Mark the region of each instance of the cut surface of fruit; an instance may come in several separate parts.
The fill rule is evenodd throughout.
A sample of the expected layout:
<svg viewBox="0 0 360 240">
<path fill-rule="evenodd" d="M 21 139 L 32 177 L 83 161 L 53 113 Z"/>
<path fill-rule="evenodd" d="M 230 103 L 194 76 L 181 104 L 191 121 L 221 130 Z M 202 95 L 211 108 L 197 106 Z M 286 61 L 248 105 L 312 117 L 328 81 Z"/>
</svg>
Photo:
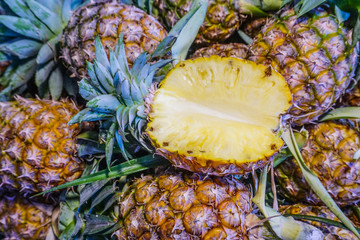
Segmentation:
<svg viewBox="0 0 360 240">
<path fill-rule="evenodd" d="M 283 77 L 269 68 L 249 61 L 233 58 L 222 58 L 213 56 L 208 58 L 200 58 L 179 63 L 166 77 L 155 94 L 151 107 L 147 132 L 157 148 L 184 157 L 196 158 L 196 163 L 204 167 L 210 164 L 231 164 L 240 165 L 244 163 L 254 162 L 265 159 L 273 155 L 283 144 L 282 140 L 274 133 L 280 123 L 280 115 L 285 113 L 291 104 L 291 95 L 287 84 Z M 198 170 L 188 165 L 186 169 L 196 171 Z"/>
</svg>

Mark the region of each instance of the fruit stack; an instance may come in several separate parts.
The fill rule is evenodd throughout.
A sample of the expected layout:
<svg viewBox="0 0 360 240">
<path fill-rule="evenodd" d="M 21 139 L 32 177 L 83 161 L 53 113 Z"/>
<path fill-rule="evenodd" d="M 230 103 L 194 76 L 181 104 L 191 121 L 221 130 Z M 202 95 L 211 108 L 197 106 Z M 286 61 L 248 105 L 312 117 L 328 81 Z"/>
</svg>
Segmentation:
<svg viewBox="0 0 360 240">
<path fill-rule="evenodd" d="M 357 69 L 360 28 L 358 13 L 353 11 L 356 1 L 282 1 L 278 0 L 242 1 L 200 0 L 196 1 L 144 0 L 0 0 L 0 238 L 5 239 L 280 239 L 312 239 L 358 239 L 359 233 L 353 226 L 359 226 L 360 178 L 360 136 L 355 105 L 360 107 Z M 267 187 L 265 201 L 278 214 L 311 227 L 309 235 L 303 230 L 296 232 L 274 224 L 260 206 L 253 203 L 252 198 L 261 191 L 256 177 L 272 167 L 272 192 Z M 291 129 L 304 137 L 299 150 L 306 166 L 324 187 L 331 204 L 312 186 L 295 157 L 290 154 L 292 146 L 280 136 Z M 346 113 L 330 120 L 323 119 L 335 107 Z"/>
</svg>

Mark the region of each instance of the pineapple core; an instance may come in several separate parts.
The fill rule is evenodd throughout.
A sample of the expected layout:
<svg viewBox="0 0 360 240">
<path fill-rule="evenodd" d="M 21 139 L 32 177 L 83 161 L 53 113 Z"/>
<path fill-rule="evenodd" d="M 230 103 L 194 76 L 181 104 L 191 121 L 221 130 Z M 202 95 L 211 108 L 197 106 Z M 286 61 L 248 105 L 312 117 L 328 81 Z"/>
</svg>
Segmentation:
<svg viewBox="0 0 360 240">
<path fill-rule="evenodd" d="M 283 145 L 283 141 L 275 132 L 280 123 L 280 115 L 285 113 L 291 105 L 291 94 L 285 79 L 279 74 L 264 66 L 245 60 L 233 58 L 222 58 L 214 56 L 207 58 L 199 58 L 195 60 L 188 60 L 180 63 L 168 74 L 155 94 L 151 107 L 150 120 L 147 127 L 147 132 L 157 148 L 161 148 L 184 157 L 195 157 L 198 164 L 205 165 L 207 161 L 214 161 L 220 164 L 233 163 L 238 164 L 257 161 L 271 156 Z"/>
</svg>

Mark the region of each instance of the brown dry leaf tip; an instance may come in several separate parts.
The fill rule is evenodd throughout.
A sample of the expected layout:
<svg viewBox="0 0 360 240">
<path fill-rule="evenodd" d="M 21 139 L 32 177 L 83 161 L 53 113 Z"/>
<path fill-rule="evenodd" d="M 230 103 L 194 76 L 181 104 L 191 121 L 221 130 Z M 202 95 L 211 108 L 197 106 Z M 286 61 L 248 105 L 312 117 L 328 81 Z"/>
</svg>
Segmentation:
<svg viewBox="0 0 360 240">
<path fill-rule="evenodd" d="M 78 78 L 87 78 L 88 76 L 86 69 L 86 61 L 91 62 L 95 59 L 95 51 L 94 42 L 96 36 L 99 36 L 104 47 L 109 56 L 110 48 L 114 50 L 118 40 L 120 33 L 123 33 L 126 55 L 130 66 L 140 54 L 145 51 L 152 53 L 160 42 L 167 36 L 167 32 L 155 18 L 147 14 L 143 11 L 133 6 L 110 0 L 101 1 L 91 2 L 80 8 L 75 11 L 64 31 L 61 43 L 63 61 L 72 74 Z"/>
</svg>

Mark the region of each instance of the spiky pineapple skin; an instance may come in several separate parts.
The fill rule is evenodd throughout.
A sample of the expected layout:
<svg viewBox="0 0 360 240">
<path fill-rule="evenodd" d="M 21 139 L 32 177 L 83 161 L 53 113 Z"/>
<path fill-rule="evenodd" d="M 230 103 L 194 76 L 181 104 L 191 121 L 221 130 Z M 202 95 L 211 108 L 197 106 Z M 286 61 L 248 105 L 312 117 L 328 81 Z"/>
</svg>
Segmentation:
<svg viewBox="0 0 360 240">
<path fill-rule="evenodd" d="M 52 216 L 55 206 L 53 205 L 36 202 L 25 199 L 18 195 L 11 196 L 0 196 L 0 233 L 2 232 L 4 236 L 4 240 L 45 240 L 48 233 L 51 229 Z"/>
<path fill-rule="evenodd" d="M 21 192 L 25 195 L 30 193 L 41 192 L 64 183 L 75 179 L 80 176 L 84 167 L 83 161 L 76 156 L 76 137 L 80 130 L 78 124 L 68 126 L 68 122 L 78 111 L 77 107 L 70 101 L 59 101 L 32 99 L 26 99 L 17 97 L 15 102 L 0 102 L 0 187 L 10 190 L 16 190 Z"/>
<path fill-rule="evenodd" d="M 236 8 L 234 0 L 227 1 L 221 0 L 208 0 L 209 4 L 204 22 L 200 28 L 199 32 L 195 41 L 196 44 L 206 44 L 224 41 L 234 33 L 239 27 L 246 17 L 238 12 L 235 8 Z M 189 0 L 155 0 L 153 4 L 153 8 L 165 24 L 170 28 L 174 26 L 180 18 L 184 16 L 189 11 L 193 1 Z"/>
<path fill-rule="evenodd" d="M 246 215 L 251 211 L 251 195 L 248 189 L 238 180 L 232 177 L 210 177 L 198 174 L 193 174 L 186 172 L 176 172 L 172 169 L 155 176 L 146 175 L 136 180 L 121 194 L 119 204 L 120 202 L 119 219 L 122 227 L 116 234 L 119 239 L 247 239 L 245 224 Z"/>
<path fill-rule="evenodd" d="M 79 78 L 86 78 L 88 75 L 86 71 L 86 61 L 91 62 L 95 59 L 94 39 L 98 35 L 108 54 L 110 48 L 114 50 L 118 40 L 120 33 L 123 33 L 126 54 L 130 65 L 134 62 L 138 55 L 145 51 L 152 53 L 160 42 L 167 36 L 167 32 L 157 20 L 143 11 L 133 6 L 110 0 L 92 2 L 76 10 L 73 15 L 64 31 L 62 39 L 62 53 L 65 64 L 73 75 Z"/>
<path fill-rule="evenodd" d="M 300 204 L 295 204 L 293 205 L 285 205 L 280 207 L 279 211 L 283 214 L 289 214 L 304 215 L 320 217 L 340 222 L 340 221 L 331 211 L 331 210 L 324 206 L 315 206 Z M 321 230 L 324 234 L 324 240 L 354 240 L 359 239 L 349 230 L 322 223 L 316 221 L 302 220 L 312 225 L 313 225 Z M 350 211 L 344 211 L 346 215 L 353 215 Z M 359 222 L 357 221 L 353 223 L 359 226 Z M 352 216 L 352 219 L 355 219 L 354 216 Z"/>
<path fill-rule="evenodd" d="M 360 160 L 353 158 L 355 152 L 360 149 L 360 141 L 359 132 L 354 128 L 345 124 L 330 121 L 321 123 L 313 126 L 309 128 L 309 138 L 304 146 L 301 150 L 302 157 L 307 165 L 318 177 L 324 186 L 337 204 L 344 206 L 358 203 L 360 200 L 360 178 L 359 174 L 360 168 Z M 281 187 L 281 191 L 289 198 L 294 201 L 299 201 L 314 205 L 322 205 L 322 202 L 311 189 L 305 180 L 300 169 L 294 159 L 287 159 L 276 168 L 277 177 Z"/>
<path fill-rule="evenodd" d="M 328 13 L 323 7 L 318 7 L 312 11 L 306 16 L 298 17 L 293 9 L 286 9 L 280 12 L 277 17 L 270 19 L 257 36 L 250 48 L 249 55 L 249 59 L 259 63 L 268 64 L 285 77 L 292 92 L 293 98 L 293 106 L 290 111 L 294 125 L 303 125 L 315 121 L 334 104 L 337 100 L 341 98 L 350 83 L 354 73 L 354 66 L 356 65 L 357 49 L 351 47 L 351 33 L 339 23 L 336 17 Z"/>
<path fill-rule="evenodd" d="M 230 57 L 241 58 L 246 59 L 248 50 L 248 46 L 244 44 L 240 43 L 230 43 L 228 44 L 214 44 L 210 46 L 201 48 L 195 51 L 191 56 L 191 58 L 208 57 L 215 55 L 222 57 Z"/>
<path fill-rule="evenodd" d="M 263 26 L 267 23 L 268 19 L 269 18 L 262 17 L 264 18 L 254 18 L 256 19 L 251 18 L 246 20 L 243 24 L 241 28 L 249 37 L 254 38 L 257 36 Z"/>
</svg>

